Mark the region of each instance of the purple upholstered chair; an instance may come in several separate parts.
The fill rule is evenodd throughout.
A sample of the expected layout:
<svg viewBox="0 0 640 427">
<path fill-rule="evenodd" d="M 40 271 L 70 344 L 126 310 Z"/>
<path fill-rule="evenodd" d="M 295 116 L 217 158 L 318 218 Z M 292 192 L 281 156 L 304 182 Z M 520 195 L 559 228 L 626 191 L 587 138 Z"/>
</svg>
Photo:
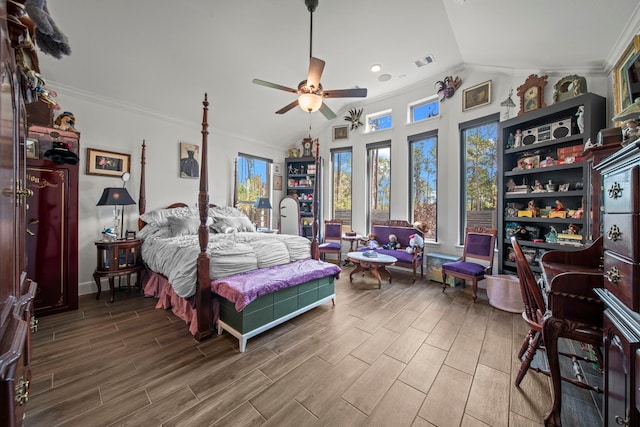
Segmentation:
<svg viewBox="0 0 640 427">
<path fill-rule="evenodd" d="M 467 228 L 465 232 L 464 253 L 461 261 L 445 263 L 442 265 L 443 285 L 443 293 L 447 286 L 447 276 L 451 276 L 459 278 L 463 280 L 463 287 L 468 279 L 472 282 L 472 290 L 474 303 L 477 298 L 477 286 L 479 281 L 485 278 L 485 275 L 490 275 L 492 271 L 497 230 L 493 229 L 490 230 L 481 227 L 477 228 Z M 479 261 L 484 261 L 484 263 L 469 261 L 468 258 L 472 258 Z"/>
<path fill-rule="evenodd" d="M 342 238 L 341 240 L 343 220 L 326 220 L 324 226 L 324 230 L 323 243 L 319 244 L 319 250 L 320 254 L 323 258 L 327 253 L 336 254 L 338 258 L 338 266 L 341 262 Z"/>
</svg>

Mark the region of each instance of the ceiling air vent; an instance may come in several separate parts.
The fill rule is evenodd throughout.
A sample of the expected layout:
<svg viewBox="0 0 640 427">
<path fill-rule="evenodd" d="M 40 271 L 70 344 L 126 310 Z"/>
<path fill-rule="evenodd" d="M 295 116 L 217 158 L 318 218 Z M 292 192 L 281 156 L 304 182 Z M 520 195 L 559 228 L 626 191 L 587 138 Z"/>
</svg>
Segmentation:
<svg viewBox="0 0 640 427">
<path fill-rule="evenodd" d="M 434 62 L 435 59 L 434 59 L 433 55 L 428 55 L 425 57 L 421 58 L 414 61 L 417 67 L 421 67 L 429 64 Z"/>
</svg>

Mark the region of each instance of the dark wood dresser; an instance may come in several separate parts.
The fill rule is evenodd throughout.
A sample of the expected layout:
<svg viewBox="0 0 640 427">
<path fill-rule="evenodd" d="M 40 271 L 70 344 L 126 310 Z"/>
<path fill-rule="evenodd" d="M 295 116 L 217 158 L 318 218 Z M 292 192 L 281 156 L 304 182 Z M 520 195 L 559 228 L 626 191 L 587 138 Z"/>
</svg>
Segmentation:
<svg viewBox="0 0 640 427">
<path fill-rule="evenodd" d="M 603 197 L 603 218 L 605 287 L 596 291 L 606 307 L 604 314 L 604 348 L 605 366 L 604 379 L 605 385 L 604 420 L 605 426 L 640 426 L 640 322 L 640 242 L 639 238 L 640 222 L 640 138 L 606 158 L 594 168 L 601 173 L 604 192 Z"/>
</svg>

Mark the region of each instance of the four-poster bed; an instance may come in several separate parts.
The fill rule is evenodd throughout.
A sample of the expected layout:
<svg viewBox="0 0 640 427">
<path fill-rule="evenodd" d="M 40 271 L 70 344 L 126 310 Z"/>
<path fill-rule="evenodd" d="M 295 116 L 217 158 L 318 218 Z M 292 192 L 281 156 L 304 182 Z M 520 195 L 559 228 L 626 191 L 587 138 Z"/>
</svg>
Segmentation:
<svg viewBox="0 0 640 427">
<path fill-rule="evenodd" d="M 334 280 L 341 271 L 339 267 L 319 260 L 317 236 L 311 241 L 300 236 L 257 233 L 247 218 L 233 207 L 220 207 L 209 204 L 208 185 L 208 101 L 206 93 L 203 103 L 202 142 L 202 157 L 197 208 L 189 208 L 185 203 L 177 203 L 163 209 L 146 212 L 146 190 L 145 186 L 146 148 L 144 141 L 142 147 L 139 210 L 139 235 L 144 239 L 142 255 L 149 272 L 145 277 L 144 294 L 158 298 L 157 308 L 171 308 L 175 314 L 190 324 L 189 330 L 198 341 L 209 338 L 216 323 L 219 334 L 225 329 L 240 340 L 240 351 L 244 351 L 247 339 L 315 307 L 335 299 Z M 317 234 L 317 208 L 314 208 L 314 235 Z"/>
</svg>

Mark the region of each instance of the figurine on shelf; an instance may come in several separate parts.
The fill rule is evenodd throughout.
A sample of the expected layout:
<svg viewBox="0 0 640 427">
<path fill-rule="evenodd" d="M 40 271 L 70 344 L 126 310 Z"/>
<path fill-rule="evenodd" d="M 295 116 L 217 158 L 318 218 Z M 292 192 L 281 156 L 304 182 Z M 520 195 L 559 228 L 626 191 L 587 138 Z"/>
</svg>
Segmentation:
<svg viewBox="0 0 640 427">
<path fill-rule="evenodd" d="M 552 210 L 555 212 L 565 211 L 566 210 L 564 207 L 563 203 L 559 200 L 555 200 L 555 204 L 556 204 L 555 208 Z"/>
<path fill-rule="evenodd" d="M 570 224 L 568 230 L 568 234 L 576 235 L 579 234 L 580 229 L 577 225 L 573 224 Z"/>
<path fill-rule="evenodd" d="M 537 216 L 538 210 L 535 204 L 535 202 L 533 199 L 528 202 L 527 210 L 528 210 L 532 213 L 534 217 Z"/>
<path fill-rule="evenodd" d="M 552 225 L 550 228 L 550 230 L 545 236 L 545 241 L 548 243 L 556 243 L 558 240 L 558 234 L 556 230 Z"/>
<path fill-rule="evenodd" d="M 510 133 L 508 137 L 507 144 L 506 148 L 509 149 L 514 148 L 515 142 L 515 137 L 513 133 Z"/>
<path fill-rule="evenodd" d="M 576 117 L 576 122 L 579 132 L 580 133 L 584 133 L 585 128 L 584 107 L 582 104 L 581 106 L 579 106 L 575 115 Z"/>
<path fill-rule="evenodd" d="M 546 192 L 546 191 L 543 186 L 539 180 L 535 180 L 534 186 L 531 187 L 533 193 L 537 193 Z"/>
<path fill-rule="evenodd" d="M 517 148 L 522 146 L 522 132 L 519 128 L 518 130 L 517 128 L 515 136 L 514 148 Z"/>
</svg>

